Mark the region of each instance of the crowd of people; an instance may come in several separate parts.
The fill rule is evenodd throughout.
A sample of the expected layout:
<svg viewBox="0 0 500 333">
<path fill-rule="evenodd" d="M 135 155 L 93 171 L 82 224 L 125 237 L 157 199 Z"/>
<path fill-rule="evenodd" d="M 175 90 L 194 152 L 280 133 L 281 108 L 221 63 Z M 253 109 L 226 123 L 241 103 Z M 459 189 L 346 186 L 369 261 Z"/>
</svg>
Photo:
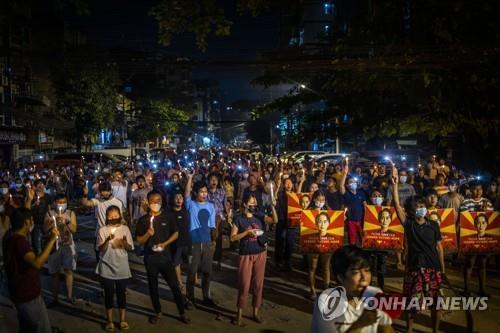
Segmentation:
<svg viewBox="0 0 500 333">
<path fill-rule="evenodd" d="M 439 227 L 429 219 L 427 211 L 438 208 L 453 208 L 457 213 L 462 210 L 477 211 L 500 209 L 499 177 L 486 184 L 468 178 L 459 170 L 434 157 L 414 169 L 407 166 L 373 162 L 362 166 L 346 159 L 338 163 L 318 163 L 306 158 L 301 164 L 284 157 L 236 155 L 218 155 L 211 159 L 180 154 L 166 159 L 163 163 L 129 162 L 118 165 L 105 165 L 96 162 L 50 168 L 40 163 L 0 172 L 0 231 L 3 280 L 16 307 L 21 332 L 51 332 L 51 327 L 45 304 L 41 296 L 40 270 L 46 265 L 52 278 L 52 299 L 48 306 L 59 305 L 59 274 L 64 273 L 67 303 L 74 304 L 73 277 L 77 264 L 74 236 L 78 228 L 77 215 L 95 213 L 95 233 L 96 273 L 102 285 L 106 320 L 105 331 L 127 330 L 127 283 L 132 276 L 128 255 L 132 250 L 144 260 L 153 314 L 149 319 L 151 324 L 159 323 L 162 312 L 158 287 L 160 274 L 170 288 L 182 322 L 189 323 L 188 311 L 199 305 L 215 307 L 210 288 L 214 268 L 220 270 L 225 252 L 238 248 L 237 293 L 233 325 L 244 326 L 243 315 L 249 293 L 253 294 L 252 317 L 255 322 L 262 323 L 261 309 L 270 238 L 274 240 L 273 266 L 276 270 L 285 272 L 306 267 L 311 301 L 316 301 L 318 296 L 316 281 L 318 265 L 322 273 L 322 290 L 335 283 L 344 285 L 353 298 L 370 285 L 373 270 L 379 288 L 383 289 L 387 253 L 361 251 L 365 205 L 394 206 L 405 231 L 405 251 L 396 251 L 396 267 L 404 271 L 403 294 L 413 296 L 422 293 L 437 298 L 446 266 L 461 259 L 454 254 L 448 263 L 440 246 L 441 236 Z M 300 268 L 291 256 L 298 251 L 299 227 L 288 222 L 287 194 L 312 193 L 301 198 L 302 209 L 318 210 L 318 225 L 324 210 L 346 210 L 345 247 L 334 253 L 304 253 Z M 479 295 L 486 295 L 486 275 L 489 257 L 477 255 L 464 257 L 464 293 L 470 293 L 469 283 L 475 262 L 479 264 Z M 350 325 L 358 329 L 381 326 L 390 329 L 391 321 L 386 315 L 368 319 L 368 312 Z M 313 331 L 346 332 L 350 327 L 331 327 L 314 316 Z M 439 312 L 432 311 L 433 330 L 438 331 Z M 119 321 L 112 319 L 115 294 L 119 310 Z M 201 280 L 202 300 L 195 299 L 195 285 Z M 407 327 L 410 332 L 415 312 L 407 315 Z M 434 287 L 423 288 L 424 283 Z"/>
</svg>

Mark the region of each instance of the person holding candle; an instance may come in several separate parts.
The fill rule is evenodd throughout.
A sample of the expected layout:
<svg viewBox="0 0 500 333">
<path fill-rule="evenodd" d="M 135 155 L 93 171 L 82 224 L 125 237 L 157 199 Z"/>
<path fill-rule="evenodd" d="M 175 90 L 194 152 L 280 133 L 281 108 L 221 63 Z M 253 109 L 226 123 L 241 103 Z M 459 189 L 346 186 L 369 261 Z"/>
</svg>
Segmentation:
<svg viewBox="0 0 500 333">
<path fill-rule="evenodd" d="M 108 332 L 115 332 L 115 325 L 113 321 L 113 297 L 116 291 L 117 300 L 120 313 L 120 321 L 119 326 L 121 330 L 128 330 L 129 326 L 126 320 L 126 284 L 131 275 L 128 259 L 128 251 L 133 250 L 133 240 L 129 228 L 123 222 L 121 210 L 118 206 L 111 206 L 106 209 L 106 225 L 100 228 L 98 234 L 97 243 L 100 253 L 100 258 L 95 272 L 102 278 L 102 286 L 104 290 L 107 323 L 104 328 Z"/>
<path fill-rule="evenodd" d="M 262 297 L 265 269 L 267 254 L 267 241 L 264 235 L 264 224 L 278 224 L 278 217 L 275 208 L 276 202 L 272 202 L 271 207 L 271 215 L 255 215 L 258 211 L 257 206 L 257 199 L 253 194 L 249 194 L 243 197 L 242 205 L 243 211 L 242 215 L 236 218 L 231 231 L 231 241 L 240 241 L 239 254 L 238 281 L 239 289 L 237 303 L 237 314 L 232 323 L 238 326 L 244 326 L 242 319 L 243 313 L 250 288 L 253 290 L 253 319 L 258 323 L 264 322 L 259 315 L 259 309 L 262 304 Z"/>
<path fill-rule="evenodd" d="M 169 220 L 169 216 L 162 208 L 162 194 L 158 191 L 154 190 L 148 193 L 147 198 L 149 206 L 149 213 L 139 219 L 136 229 L 136 238 L 139 243 L 144 245 L 144 262 L 148 279 L 149 291 L 154 310 L 154 314 L 150 319 L 150 324 L 157 324 L 161 317 L 162 312 L 159 295 L 158 284 L 158 275 L 161 274 L 171 290 L 178 310 L 180 315 L 180 320 L 186 324 L 191 321 L 185 314 L 185 308 L 192 308 L 192 304 L 185 302 L 178 281 L 173 261 L 170 245 L 178 239 L 179 235 L 178 228 L 175 220 Z"/>
<path fill-rule="evenodd" d="M 59 281 L 59 274 L 61 270 L 64 270 L 67 292 L 67 301 L 74 305 L 73 290 L 73 273 L 76 269 L 76 251 L 73 236 L 76 232 L 77 226 L 76 214 L 71 210 L 67 209 L 67 197 L 63 194 L 58 194 L 55 199 L 55 203 L 45 216 L 44 229 L 46 235 L 49 230 L 55 226 L 59 232 L 59 236 L 55 247 L 48 260 L 49 273 L 52 277 L 52 286 L 53 302 L 47 306 L 50 307 L 58 305 Z"/>
</svg>

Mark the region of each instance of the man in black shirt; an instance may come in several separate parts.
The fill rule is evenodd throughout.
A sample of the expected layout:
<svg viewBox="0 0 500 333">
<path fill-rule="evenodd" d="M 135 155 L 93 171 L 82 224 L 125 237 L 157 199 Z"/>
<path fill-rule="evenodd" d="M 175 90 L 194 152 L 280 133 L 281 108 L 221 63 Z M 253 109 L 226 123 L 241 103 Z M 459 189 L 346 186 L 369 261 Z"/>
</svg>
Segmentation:
<svg viewBox="0 0 500 333">
<path fill-rule="evenodd" d="M 177 240 L 173 245 L 172 249 L 173 255 L 173 263 L 175 267 L 177 279 L 182 291 L 184 287 L 181 276 L 181 264 L 188 264 L 189 255 L 191 244 L 188 215 L 187 211 L 184 206 L 184 198 L 182 192 L 176 192 L 171 197 L 171 208 L 166 212 L 167 220 L 171 223 L 175 221 L 178 231 L 179 236 Z"/>
<path fill-rule="evenodd" d="M 37 255 L 41 254 L 42 248 L 43 227 L 45 216 L 53 202 L 53 198 L 49 194 L 45 193 L 45 181 L 39 179 L 34 182 L 34 189 L 28 188 L 27 193 L 25 204 L 25 208 L 29 209 L 32 211 L 34 222 L 34 228 L 31 233 L 32 241 L 32 245 Z"/>
<path fill-rule="evenodd" d="M 162 211 L 162 197 L 160 192 L 154 190 L 149 192 L 147 198 L 150 212 L 139 219 L 136 228 L 136 236 L 139 243 L 145 245 L 144 257 L 144 261 L 147 273 L 149 290 L 154 309 L 156 315 L 149 319 L 152 324 L 156 324 L 160 320 L 161 310 L 158 289 L 158 274 L 161 274 L 169 286 L 171 290 L 180 315 L 180 319 L 185 323 L 191 322 L 184 312 L 184 300 L 177 279 L 174 266 L 172 260 L 172 255 L 170 245 L 178 239 L 179 235 L 178 229 L 176 223 L 168 218 L 166 213 Z"/>
<path fill-rule="evenodd" d="M 404 295 L 411 298 L 419 296 L 432 297 L 435 305 L 440 294 L 440 286 L 444 278 L 445 271 L 444 260 L 444 253 L 441 242 L 442 238 L 438 224 L 429 221 L 426 216 L 427 210 L 424 197 L 416 198 L 415 196 L 407 205 L 406 210 L 401 207 L 399 198 L 398 187 L 398 174 L 397 169 L 393 166 L 393 174 L 392 181 L 394 189 L 394 205 L 399 219 L 404 227 L 408 248 L 407 269 L 404 281 Z M 431 310 L 431 316 L 433 332 L 437 332 L 439 327 L 440 313 L 434 306 Z M 407 321 L 407 332 L 412 332 L 414 317 L 418 310 L 413 308 L 413 311 L 408 310 Z M 418 302 L 422 302 L 421 298 Z"/>
</svg>

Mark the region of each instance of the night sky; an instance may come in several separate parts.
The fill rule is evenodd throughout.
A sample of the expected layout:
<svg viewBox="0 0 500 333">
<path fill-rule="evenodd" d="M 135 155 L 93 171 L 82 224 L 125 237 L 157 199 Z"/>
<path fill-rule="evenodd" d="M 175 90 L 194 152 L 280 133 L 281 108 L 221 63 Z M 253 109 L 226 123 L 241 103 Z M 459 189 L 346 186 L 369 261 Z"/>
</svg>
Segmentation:
<svg viewBox="0 0 500 333">
<path fill-rule="evenodd" d="M 242 62 L 242 66 L 221 67 L 205 66 L 193 69 L 193 79 L 214 79 L 218 81 L 225 104 L 241 99 L 258 99 L 274 97 L 288 91 L 288 87 L 274 87 L 272 91 L 266 90 L 265 94 L 260 88 L 252 87 L 249 83 L 259 72 L 254 68 L 250 68 L 244 65 L 245 61 L 250 61 L 256 59 L 262 51 L 270 50 L 278 46 L 279 22 L 271 13 L 264 13 L 255 18 L 248 16 L 238 16 L 230 5 L 225 6 L 226 12 L 230 20 L 234 22 L 230 37 L 210 37 L 206 52 L 202 52 L 196 48 L 194 37 L 188 34 L 175 37 L 170 48 L 161 47 L 157 42 L 157 26 L 154 18 L 148 15 L 148 11 L 157 1 L 148 0 L 134 1 L 103 0 L 90 2 L 91 15 L 86 16 L 69 18 L 70 24 L 86 34 L 90 42 L 105 48 L 123 47 L 149 51 L 154 50 L 164 50 L 176 56 L 185 56 L 195 60 L 206 61 L 223 61 Z"/>
</svg>

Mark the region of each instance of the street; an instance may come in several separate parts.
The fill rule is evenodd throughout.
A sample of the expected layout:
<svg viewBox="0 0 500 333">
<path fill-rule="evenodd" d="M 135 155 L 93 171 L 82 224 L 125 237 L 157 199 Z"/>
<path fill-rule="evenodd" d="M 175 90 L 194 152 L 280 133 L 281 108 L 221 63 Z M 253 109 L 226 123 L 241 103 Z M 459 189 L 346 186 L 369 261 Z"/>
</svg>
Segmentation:
<svg viewBox="0 0 500 333">
<path fill-rule="evenodd" d="M 230 322 L 235 313 L 235 306 L 237 293 L 236 252 L 225 252 L 221 271 L 214 271 L 212 283 L 212 295 L 218 306 L 217 311 L 203 307 L 187 312 L 192 321 L 188 326 L 179 321 L 169 288 L 160 277 L 160 292 L 164 316 L 155 327 L 148 322 L 148 316 L 152 315 L 146 276 L 142 260 L 133 253 L 129 253 L 129 257 L 133 278 L 128 285 L 127 304 L 127 314 L 131 332 L 225 332 L 309 332 L 313 305 L 308 298 L 309 292 L 306 284 L 307 274 L 302 268 L 302 255 L 294 254 L 294 270 L 290 273 L 277 272 L 273 269 L 272 262 L 273 246 L 268 250 L 268 258 L 264 288 L 264 303 L 261 312 L 265 322 L 259 325 L 251 320 L 251 301 L 249 300 L 245 314 L 245 327 L 237 329 Z M 94 217 L 85 215 L 78 218 L 78 230 L 75 238 L 78 252 L 78 262 L 74 286 L 74 293 L 77 299 L 76 305 L 72 306 L 61 296 L 62 304 L 48 311 L 52 326 L 64 332 L 95 332 L 102 331 L 105 323 L 103 298 L 97 297 L 100 289 L 95 270 L 95 254 L 93 249 Z M 475 332 L 496 332 L 500 324 L 500 319 L 497 314 L 500 309 L 500 275 L 497 271 L 489 274 L 488 290 L 491 294 L 488 304 L 488 311 L 473 312 Z M 0 300 L 1 311 L 0 324 L 0 332 L 15 332 L 17 328 L 16 314 L 10 301 L 2 296 Z M 466 332 L 466 320 L 464 311 L 455 311 L 444 314 L 441 330 L 445 332 Z M 394 258 L 389 258 L 389 269 L 386 278 L 385 292 L 401 292 L 402 274 L 394 269 Z M 454 288 L 461 290 L 462 284 L 461 266 L 449 266 L 447 274 Z M 416 332 L 430 332 L 430 314 L 426 313 L 417 320 Z M 50 280 L 45 269 L 42 274 L 43 292 L 46 304 L 50 303 L 51 295 L 49 290 Z M 404 332 L 405 324 L 403 320 L 397 319 L 392 327 L 398 332 Z M 477 290 L 477 279 L 473 278 L 472 292 Z M 61 276 L 61 295 L 64 295 L 64 281 Z M 201 299 L 201 290 L 196 288 L 197 297 Z M 453 295 L 449 289 L 445 289 L 445 295 Z"/>
</svg>

